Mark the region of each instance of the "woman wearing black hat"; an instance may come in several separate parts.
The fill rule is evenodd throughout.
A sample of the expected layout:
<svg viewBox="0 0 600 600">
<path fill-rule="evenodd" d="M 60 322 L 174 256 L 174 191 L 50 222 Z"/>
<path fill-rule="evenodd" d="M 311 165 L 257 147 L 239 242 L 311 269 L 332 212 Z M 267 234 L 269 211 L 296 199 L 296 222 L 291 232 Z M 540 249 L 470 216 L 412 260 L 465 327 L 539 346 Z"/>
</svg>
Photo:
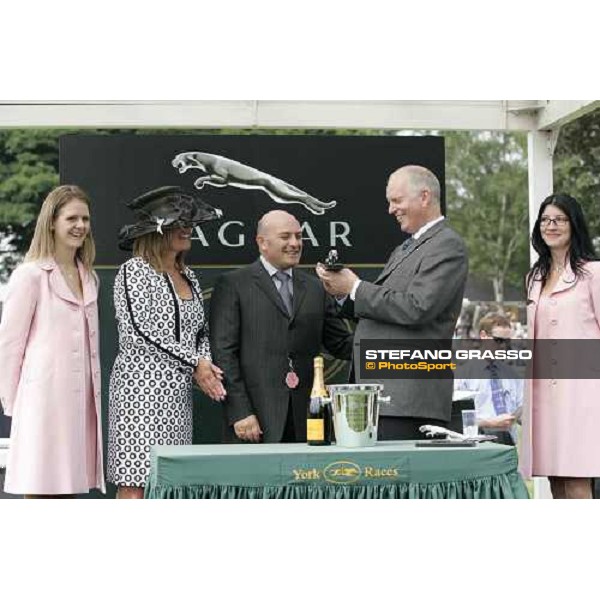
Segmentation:
<svg viewBox="0 0 600 600">
<path fill-rule="evenodd" d="M 149 448 L 156 444 L 192 444 L 192 383 L 194 379 L 206 395 L 218 402 L 225 397 L 221 371 L 212 361 L 200 287 L 193 271 L 184 265 L 184 256 L 191 246 L 192 226 L 220 217 L 220 212 L 179 188 L 166 187 L 153 190 L 128 203 L 138 219 L 135 224 L 123 227 L 119 235 L 119 248 L 133 250 L 134 257 L 122 265 L 115 281 L 114 296 L 119 333 L 119 352 L 114 364 L 110 382 L 109 405 L 108 478 L 119 487 L 117 498 L 142 498 L 149 469 Z"/>
</svg>

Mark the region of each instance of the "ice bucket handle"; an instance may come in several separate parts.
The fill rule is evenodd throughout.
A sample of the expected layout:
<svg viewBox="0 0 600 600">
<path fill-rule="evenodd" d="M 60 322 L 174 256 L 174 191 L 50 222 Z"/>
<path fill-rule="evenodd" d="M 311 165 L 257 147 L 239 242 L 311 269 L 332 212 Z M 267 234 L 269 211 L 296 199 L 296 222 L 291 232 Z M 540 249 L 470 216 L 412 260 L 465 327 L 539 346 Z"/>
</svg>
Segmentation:
<svg viewBox="0 0 600 600">
<path fill-rule="evenodd" d="M 389 404 L 391 403 L 391 397 L 389 396 L 381 396 L 379 397 L 378 398 L 378 403 Z"/>
</svg>

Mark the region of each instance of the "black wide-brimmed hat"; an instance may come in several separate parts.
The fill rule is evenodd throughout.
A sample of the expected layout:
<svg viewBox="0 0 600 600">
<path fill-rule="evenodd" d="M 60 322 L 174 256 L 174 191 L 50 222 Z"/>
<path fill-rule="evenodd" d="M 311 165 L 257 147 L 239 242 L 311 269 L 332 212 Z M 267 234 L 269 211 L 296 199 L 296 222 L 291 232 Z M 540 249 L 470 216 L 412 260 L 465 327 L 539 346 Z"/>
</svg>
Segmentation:
<svg viewBox="0 0 600 600">
<path fill-rule="evenodd" d="M 221 218 L 222 211 L 213 207 L 202 201 L 199 197 L 176 186 L 164 186 L 147 192 L 127 203 L 128 207 L 134 211 L 137 221 L 133 224 L 123 226 L 119 233 L 119 248 L 123 250 L 132 250 L 135 239 L 152 232 L 162 233 L 166 230 L 184 227 L 193 227 L 199 224 Z"/>
</svg>

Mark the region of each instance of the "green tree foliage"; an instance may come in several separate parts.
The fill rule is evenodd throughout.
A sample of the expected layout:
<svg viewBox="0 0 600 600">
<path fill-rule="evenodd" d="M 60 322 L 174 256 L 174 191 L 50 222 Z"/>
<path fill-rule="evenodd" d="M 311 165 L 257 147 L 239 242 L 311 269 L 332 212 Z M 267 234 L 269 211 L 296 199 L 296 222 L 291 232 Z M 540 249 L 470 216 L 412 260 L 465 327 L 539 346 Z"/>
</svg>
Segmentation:
<svg viewBox="0 0 600 600">
<path fill-rule="evenodd" d="M 600 110 L 596 110 L 562 127 L 560 131 L 554 157 L 554 191 L 571 194 L 582 204 L 591 235 L 595 239 L 597 252 L 600 248 L 600 211 L 598 207 L 598 200 L 600 196 Z"/>
<path fill-rule="evenodd" d="M 10 130 L 0 130 L 0 280 L 5 280 L 21 257 L 29 242 L 41 199 L 58 183 L 58 137 L 62 132 L 58 130 Z"/>
<path fill-rule="evenodd" d="M 23 235 L 27 227 L 35 218 L 39 206 L 39 202 L 58 181 L 58 137 L 61 132 L 57 130 L 0 130 L 0 226 L 2 234 L 14 237 L 13 243 L 17 251 L 21 251 Z"/>
<path fill-rule="evenodd" d="M 496 303 L 503 304 L 505 282 L 519 287 L 528 268 L 528 199 L 526 137 L 522 134 L 499 132 L 450 132 L 445 134 L 446 142 L 446 194 L 449 220 L 463 237 L 469 250 L 471 273 L 491 280 L 494 288 Z"/>
</svg>

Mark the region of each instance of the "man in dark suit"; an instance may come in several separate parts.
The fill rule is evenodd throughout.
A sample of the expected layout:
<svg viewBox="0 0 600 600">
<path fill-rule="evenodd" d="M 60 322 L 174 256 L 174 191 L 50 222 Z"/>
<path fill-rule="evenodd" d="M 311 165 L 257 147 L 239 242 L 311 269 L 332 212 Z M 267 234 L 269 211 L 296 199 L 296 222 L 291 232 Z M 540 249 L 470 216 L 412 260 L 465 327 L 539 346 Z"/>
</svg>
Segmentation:
<svg viewBox="0 0 600 600">
<path fill-rule="evenodd" d="M 362 382 L 359 365 L 360 339 L 403 340 L 451 340 L 461 308 L 468 267 L 467 253 L 464 242 L 445 222 L 440 210 L 440 183 L 432 172 L 422 166 L 405 166 L 394 172 L 389 178 L 386 192 L 389 214 L 396 218 L 402 231 L 412 236 L 394 250 L 380 275 L 373 283 L 361 280 L 348 268 L 337 273 L 326 271 L 318 265 L 317 272 L 327 290 L 337 297 L 350 296 L 344 307 L 348 304 L 358 322 L 354 340 L 354 362 L 357 382 Z M 385 395 L 391 395 L 391 404 L 381 406 L 378 439 L 415 439 L 423 437 L 418 428 L 425 423 L 447 426 L 451 418 L 453 379 L 428 379 L 394 379 L 378 380 L 385 385 Z M 365 383 L 375 383 L 375 380 L 364 380 Z"/>
<path fill-rule="evenodd" d="M 313 378 L 313 358 L 320 353 L 323 345 L 333 356 L 349 360 L 352 353 L 352 335 L 339 315 L 337 306 L 316 277 L 297 268 L 301 258 L 302 236 L 300 224 L 290 213 L 276 209 L 264 215 L 259 222 L 256 239 L 260 254 L 259 259 L 251 265 L 223 275 L 214 287 L 210 307 L 210 336 L 213 359 L 224 372 L 227 397 L 223 404 L 227 424 L 226 441 L 242 440 L 253 442 L 282 442 L 305 441 L 307 405 Z"/>
</svg>

